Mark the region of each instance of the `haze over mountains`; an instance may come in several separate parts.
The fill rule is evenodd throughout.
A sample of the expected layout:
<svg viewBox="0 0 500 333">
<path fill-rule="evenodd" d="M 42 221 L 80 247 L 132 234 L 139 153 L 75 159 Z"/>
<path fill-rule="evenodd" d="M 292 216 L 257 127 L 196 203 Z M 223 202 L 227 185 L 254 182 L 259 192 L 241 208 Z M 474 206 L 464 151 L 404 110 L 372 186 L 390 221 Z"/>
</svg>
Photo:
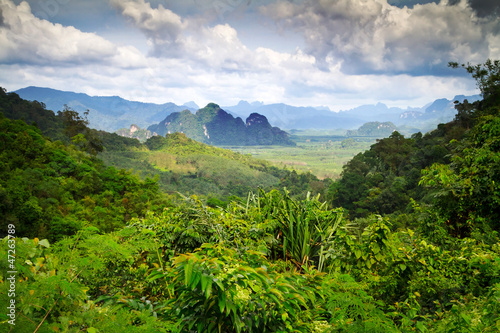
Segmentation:
<svg viewBox="0 0 500 333">
<path fill-rule="evenodd" d="M 87 108 L 90 112 L 88 117 L 91 128 L 113 132 L 121 128 L 128 127 L 132 124 L 136 124 L 140 127 L 146 127 L 152 124 L 160 122 L 168 115 L 173 112 L 179 112 L 187 109 L 191 111 L 196 111 L 197 107 L 192 107 L 194 103 L 190 102 L 183 106 L 170 103 L 159 104 L 130 101 L 117 96 L 90 96 L 86 94 L 56 90 L 54 89 L 31 86 L 14 91 L 22 98 L 33 101 L 36 100 L 45 104 L 47 108 L 56 112 L 64 109 L 64 104 L 82 114 Z"/>
<path fill-rule="evenodd" d="M 367 122 L 374 121 L 385 122 L 390 121 L 396 125 L 409 127 L 413 130 L 425 132 L 433 128 L 438 124 L 452 120 L 456 112 L 454 105 L 455 100 L 462 102 L 465 98 L 471 102 L 479 99 L 480 95 L 468 96 L 459 95 L 451 99 L 444 98 L 433 101 L 422 107 L 409 107 L 405 109 L 396 107 L 390 107 L 381 103 L 373 105 L 363 105 L 353 109 L 337 112 L 333 112 L 324 107 L 297 107 L 281 103 L 268 105 L 258 102 L 240 101 L 237 105 L 221 107 L 224 111 L 234 116 L 245 119 L 253 113 L 265 116 L 272 126 L 286 129 L 355 129 Z M 121 128 L 127 128 L 132 124 L 144 128 L 164 122 L 167 117 L 173 113 L 188 110 L 192 113 L 196 112 L 200 107 L 193 102 L 188 102 L 181 106 L 173 103 L 158 104 L 129 101 L 117 96 L 104 97 L 100 96 L 91 96 L 81 93 L 67 92 L 48 88 L 34 87 L 28 87 L 15 91 L 20 97 L 29 100 L 38 100 L 54 111 L 62 110 L 65 104 L 79 113 L 88 109 L 90 126 L 94 128 L 113 132 Z"/>
</svg>

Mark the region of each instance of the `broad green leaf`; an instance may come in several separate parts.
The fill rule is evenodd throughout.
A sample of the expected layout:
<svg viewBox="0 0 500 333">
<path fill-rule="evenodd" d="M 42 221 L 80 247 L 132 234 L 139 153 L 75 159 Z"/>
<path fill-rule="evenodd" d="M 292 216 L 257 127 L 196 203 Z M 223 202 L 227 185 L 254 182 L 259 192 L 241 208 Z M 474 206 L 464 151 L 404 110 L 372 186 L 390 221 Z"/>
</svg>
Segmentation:
<svg viewBox="0 0 500 333">
<path fill-rule="evenodd" d="M 220 292 L 219 294 L 218 301 L 219 308 L 221 313 L 223 313 L 226 305 L 226 296 L 224 292 Z"/>
<path fill-rule="evenodd" d="M 193 264 L 192 261 L 188 261 L 184 269 L 185 271 L 185 284 L 186 286 L 190 285 L 191 281 L 192 272 L 193 268 Z"/>
</svg>

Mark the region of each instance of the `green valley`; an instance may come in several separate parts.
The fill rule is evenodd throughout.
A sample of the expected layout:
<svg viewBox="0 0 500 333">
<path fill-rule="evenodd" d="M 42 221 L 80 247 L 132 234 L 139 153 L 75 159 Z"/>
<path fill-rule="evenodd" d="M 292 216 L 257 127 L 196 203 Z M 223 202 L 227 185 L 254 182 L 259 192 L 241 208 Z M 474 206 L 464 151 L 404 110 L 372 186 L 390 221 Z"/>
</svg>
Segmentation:
<svg viewBox="0 0 500 333">
<path fill-rule="evenodd" d="M 345 136 L 315 135 L 303 134 L 296 134 L 291 137 L 298 145 L 294 147 L 280 146 L 222 146 L 225 148 L 244 154 L 250 154 L 257 158 L 265 160 L 278 167 L 301 172 L 309 172 L 321 179 L 329 178 L 332 179 L 337 179 L 342 171 L 343 166 L 357 154 L 370 148 L 370 146 L 376 142 L 376 138 L 371 137 L 363 138 L 346 138 Z"/>
<path fill-rule="evenodd" d="M 487 60 L 484 64 L 468 65 L 449 64 L 475 77 L 483 98 L 477 101 L 457 103 L 455 119 L 428 132 L 406 137 L 388 125 L 390 136 L 380 139 L 336 136 L 332 133 L 291 133 L 298 147 L 261 146 L 217 148 L 194 140 L 181 132 L 152 137 L 144 142 L 89 128 L 87 119 L 69 108 L 55 114 L 40 103 L 25 101 L 15 94 L 0 90 L 0 206 L 1 220 L 0 303 L 5 305 L 0 317 L 0 332 L 163 332 L 167 333 L 362 332 L 496 332 L 500 331 L 500 79 L 500 61 Z"/>
</svg>

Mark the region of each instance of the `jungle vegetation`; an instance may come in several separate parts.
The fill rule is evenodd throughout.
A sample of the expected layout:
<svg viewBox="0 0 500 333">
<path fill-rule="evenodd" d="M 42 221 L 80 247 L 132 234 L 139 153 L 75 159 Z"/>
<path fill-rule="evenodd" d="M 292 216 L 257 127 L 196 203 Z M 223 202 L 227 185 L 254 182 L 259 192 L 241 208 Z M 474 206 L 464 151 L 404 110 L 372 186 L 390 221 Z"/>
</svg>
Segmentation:
<svg viewBox="0 0 500 333">
<path fill-rule="evenodd" d="M 285 188 L 254 189 L 245 196 L 230 199 L 219 205 L 199 195 L 167 195 L 159 189 L 158 180 L 144 178 L 105 165 L 87 142 L 99 139 L 105 152 L 112 139 L 125 148 L 132 141 L 90 135 L 82 127 L 69 144 L 61 137 L 68 134 L 67 125 L 57 125 L 58 114 L 46 121 L 53 127 L 35 126 L 9 119 L 2 104 L 0 209 L 8 219 L 1 226 L 5 234 L 9 224 L 16 230 L 16 256 L 14 262 L 1 261 L 0 303 L 9 303 L 7 273 L 10 263 L 16 268 L 16 326 L 10 325 L 6 314 L 0 314 L 0 330 L 7 332 L 275 332 L 495 332 L 500 331 L 500 210 L 500 61 L 488 61 L 483 64 L 461 66 L 476 79 L 484 99 L 473 103 L 458 103 L 456 119 L 428 133 L 405 138 L 396 131 L 356 157 L 345 166 L 340 179 L 329 184 L 327 197 L 304 191 L 295 195 Z M 195 149 L 205 149 L 180 134 L 148 141 L 145 146 L 133 143 L 130 151 L 174 151 L 178 140 Z M 7 258 L 7 238 L 1 240 L 1 254 Z M 48 138 L 45 133 L 59 135 L 61 139 Z M 211 155 L 230 153 L 216 150 Z M 2 99 L 14 98 L 4 92 Z"/>
</svg>

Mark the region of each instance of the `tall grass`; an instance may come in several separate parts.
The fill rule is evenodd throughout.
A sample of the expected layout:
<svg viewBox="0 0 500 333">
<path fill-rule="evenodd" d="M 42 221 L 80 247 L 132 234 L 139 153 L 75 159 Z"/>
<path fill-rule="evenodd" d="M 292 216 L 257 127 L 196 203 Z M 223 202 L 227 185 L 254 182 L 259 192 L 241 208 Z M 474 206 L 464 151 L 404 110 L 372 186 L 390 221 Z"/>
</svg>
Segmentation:
<svg viewBox="0 0 500 333">
<path fill-rule="evenodd" d="M 341 209 L 333 210 L 328 209 L 326 202 L 320 202 L 319 196 L 313 197 L 308 193 L 306 199 L 301 201 L 296 201 L 291 198 L 286 188 L 283 195 L 276 191 L 272 191 L 268 193 L 261 191 L 258 199 L 257 197 L 257 204 L 265 219 L 272 219 L 278 221 L 278 228 L 276 238 L 281 240 L 280 244 L 283 257 L 287 260 L 291 260 L 300 270 L 303 267 L 307 268 L 311 265 L 315 265 L 319 271 L 322 271 L 325 262 L 327 250 L 333 245 L 333 239 L 342 219 L 343 213 Z"/>
</svg>

